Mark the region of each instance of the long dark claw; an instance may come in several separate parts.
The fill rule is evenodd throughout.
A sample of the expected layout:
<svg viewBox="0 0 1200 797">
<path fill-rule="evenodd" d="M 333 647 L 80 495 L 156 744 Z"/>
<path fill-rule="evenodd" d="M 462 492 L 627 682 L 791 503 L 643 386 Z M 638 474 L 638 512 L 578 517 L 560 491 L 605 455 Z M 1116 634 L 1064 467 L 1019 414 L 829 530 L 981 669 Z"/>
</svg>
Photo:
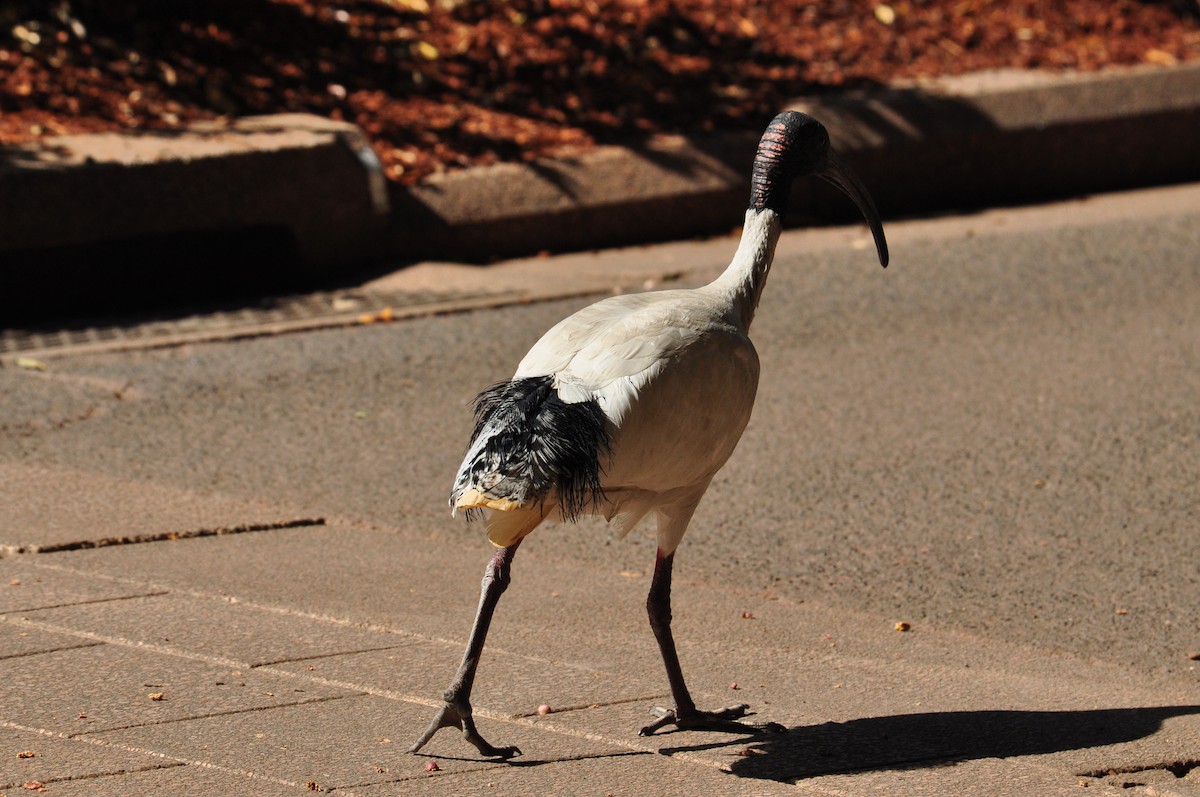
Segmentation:
<svg viewBox="0 0 1200 797">
<path fill-rule="evenodd" d="M 647 736 L 652 735 L 661 728 L 676 722 L 675 711 L 656 706 L 651 708 L 651 713 L 658 718 L 655 722 L 641 728 L 638 733 L 639 736 Z"/>
<path fill-rule="evenodd" d="M 461 710 L 450 702 L 446 702 L 415 743 L 408 749 L 408 753 L 417 753 L 441 728 L 454 727 L 461 730 L 466 741 L 471 744 L 485 757 L 506 759 L 522 754 L 517 746 L 496 747 L 487 742 L 478 732 L 469 709 Z"/>
</svg>

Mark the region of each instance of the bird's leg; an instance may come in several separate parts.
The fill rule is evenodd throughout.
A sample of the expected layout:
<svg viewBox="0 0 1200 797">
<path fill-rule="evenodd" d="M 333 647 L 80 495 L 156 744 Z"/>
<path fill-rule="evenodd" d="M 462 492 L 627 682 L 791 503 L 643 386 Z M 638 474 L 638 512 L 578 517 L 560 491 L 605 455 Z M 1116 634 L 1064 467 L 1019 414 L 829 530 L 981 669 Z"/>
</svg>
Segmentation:
<svg viewBox="0 0 1200 797">
<path fill-rule="evenodd" d="M 414 753 L 421 749 L 438 730 L 445 727 L 458 727 L 462 732 L 465 740 L 476 748 L 482 756 L 508 758 L 521 754 L 518 747 L 494 747 L 481 737 L 474 724 L 470 702 L 470 694 L 492 616 L 500 597 L 509 584 L 511 562 L 520 543 L 519 541 L 496 552 L 489 562 L 483 578 L 480 603 L 462 662 L 452 682 L 443 695 L 444 703 L 430 724 L 408 751 Z"/>
<path fill-rule="evenodd" d="M 734 721 L 747 713 L 749 705 L 741 704 L 710 712 L 697 710 L 685 683 L 670 627 L 672 618 L 670 602 L 673 554 L 663 554 L 660 548 L 657 555 L 655 567 L 647 600 L 647 608 L 650 624 L 657 640 L 666 670 L 674 704 L 674 710 L 654 708 L 657 720 L 639 731 L 640 736 L 650 735 L 664 726 L 673 725 L 682 730 L 710 730 L 753 733 L 761 729 Z"/>
</svg>

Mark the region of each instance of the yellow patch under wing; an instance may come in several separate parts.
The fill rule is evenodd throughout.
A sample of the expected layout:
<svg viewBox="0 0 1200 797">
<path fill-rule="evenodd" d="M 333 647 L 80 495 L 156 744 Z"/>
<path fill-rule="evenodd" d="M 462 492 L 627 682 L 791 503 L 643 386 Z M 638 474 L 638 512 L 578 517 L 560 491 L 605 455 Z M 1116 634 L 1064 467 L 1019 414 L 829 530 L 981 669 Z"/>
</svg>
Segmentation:
<svg viewBox="0 0 1200 797">
<path fill-rule="evenodd" d="M 545 518 L 547 514 L 544 507 L 537 505 L 531 508 L 502 512 L 493 512 L 489 517 L 487 523 L 487 530 L 489 541 L 497 547 L 507 547 L 521 540 L 540 524 Z"/>
<path fill-rule="evenodd" d="M 477 489 L 472 488 L 465 491 L 454 504 L 456 509 L 486 508 L 506 512 L 520 509 L 522 505 L 510 499 L 504 498 L 495 498 L 488 496 Z"/>
</svg>

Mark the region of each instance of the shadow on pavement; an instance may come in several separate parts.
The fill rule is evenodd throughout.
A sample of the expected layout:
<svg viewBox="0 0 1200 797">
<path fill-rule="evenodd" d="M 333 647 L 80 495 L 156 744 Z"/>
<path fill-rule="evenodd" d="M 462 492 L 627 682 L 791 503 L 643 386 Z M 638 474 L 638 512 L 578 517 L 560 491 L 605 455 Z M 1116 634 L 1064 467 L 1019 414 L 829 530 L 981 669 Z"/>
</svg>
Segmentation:
<svg viewBox="0 0 1200 797">
<path fill-rule="evenodd" d="M 1200 705 L 1065 711 L 978 711 L 923 713 L 864 718 L 842 723 L 792 727 L 783 733 L 736 739 L 712 745 L 663 748 L 663 754 L 733 746 L 740 755 L 729 768 L 737 776 L 791 782 L 831 774 L 944 765 L 979 759 L 1045 754 L 1118 744 L 1145 738 L 1159 731 L 1164 721 L 1173 717 L 1200 714 Z"/>
</svg>

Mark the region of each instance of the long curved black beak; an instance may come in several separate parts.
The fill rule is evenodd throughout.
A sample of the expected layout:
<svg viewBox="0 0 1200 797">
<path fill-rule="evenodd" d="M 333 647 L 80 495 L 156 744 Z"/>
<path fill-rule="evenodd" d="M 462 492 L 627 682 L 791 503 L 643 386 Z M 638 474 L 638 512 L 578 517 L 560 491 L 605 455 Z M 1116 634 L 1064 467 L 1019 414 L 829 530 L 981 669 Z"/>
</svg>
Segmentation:
<svg viewBox="0 0 1200 797">
<path fill-rule="evenodd" d="M 886 268 L 889 261 L 889 254 L 881 220 L 870 194 L 859 179 L 832 149 L 827 151 L 825 163 L 815 171 L 814 175 L 823 179 L 835 186 L 852 199 L 864 216 L 872 232 L 881 265 Z"/>
</svg>

